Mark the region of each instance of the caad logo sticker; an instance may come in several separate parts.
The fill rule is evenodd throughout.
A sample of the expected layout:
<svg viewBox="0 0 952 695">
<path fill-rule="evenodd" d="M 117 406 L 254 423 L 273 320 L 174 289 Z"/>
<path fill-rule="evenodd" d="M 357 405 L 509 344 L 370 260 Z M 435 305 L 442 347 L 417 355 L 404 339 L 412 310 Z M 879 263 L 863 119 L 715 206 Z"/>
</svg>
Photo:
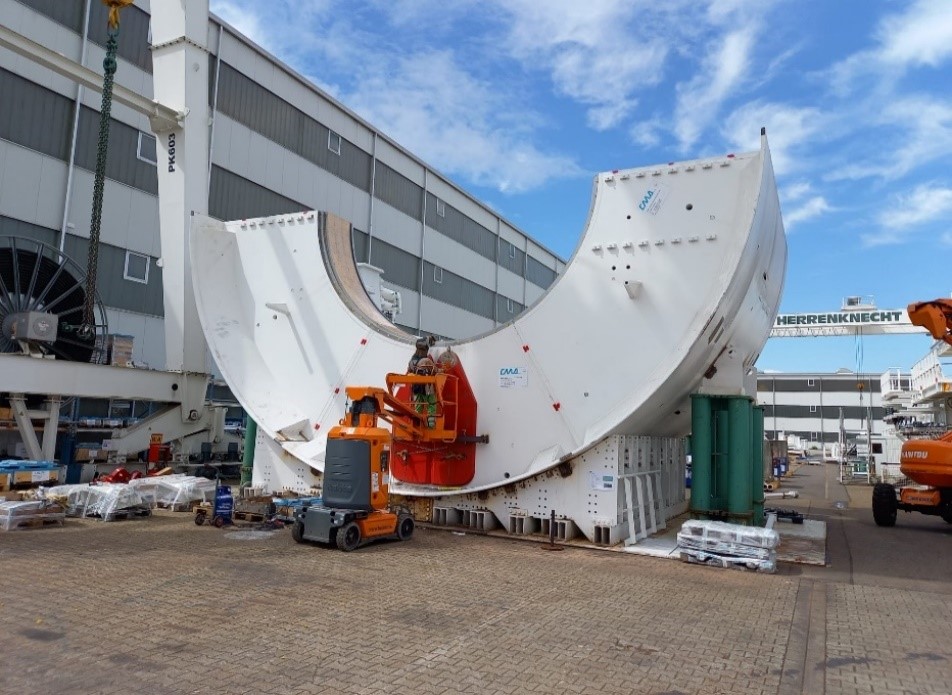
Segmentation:
<svg viewBox="0 0 952 695">
<path fill-rule="evenodd" d="M 653 215 L 657 214 L 661 207 L 666 193 L 666 188 L 661 184 L 655 184 L 645 192 L 638 206 L 639 210 Z"/>
<path fill-rule="evenodd" d="M 510 366 L 508 367 L 500 367 L 498 372 L 499 386 L 502 388 L 523 388 L 527 387 L 528 381 L 528 369 L 525 367 L 518 367 Z"/>
</svg>

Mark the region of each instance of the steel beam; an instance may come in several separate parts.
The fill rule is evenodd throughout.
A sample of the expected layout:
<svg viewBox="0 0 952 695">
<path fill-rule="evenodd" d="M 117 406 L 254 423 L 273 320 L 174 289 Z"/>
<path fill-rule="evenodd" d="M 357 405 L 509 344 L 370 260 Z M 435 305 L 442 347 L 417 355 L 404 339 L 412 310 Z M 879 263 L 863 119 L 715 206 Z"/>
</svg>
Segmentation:
<svg viewBox="0 0 952 695">
<path fill-rule="evenodd" d="M 190 374 L 42 359 L 22 355 L 2 354 L 0 358 L 0 383 L 7 392 L 29 394 L 53 394 L 91 398 L 115 398 L 180 403 L 193 400 L 203 401 L 209 378 L 206 374 Z"/>
<path fill-rule="evenodd" d="M 86 87 L 102 93 L 103 83 L 103 75 L 77 63 L 71 59 L 0 24 L 0 47 L 6 48 Z M 113 86 L 113 101 L 119 103 L 147 116 L 155 132 L 167 132 L 179 127 L 184 119 L 187 111 L 177 111 L 131 90 L 117 83 Z"/>
<path fill-rule="evenodd" d="M 776 326 L 772 328 L 769 334 L 769 338 L 798 337 L 825 337 L 858 335 L 869 336 L 876 335 L 927 334 L 926 330 L 910 323 L 874 324 L 865 324 L 841 325 L 810 325 Z"/>
<path fill-rule="evenodd" d="M 110 439 L 110 450 L 122 454 L 131 454 L 148 449 L 152 434 L 161 434 L 164 441 L 177 441 L 207 431 L 211 433 L 210 440 L 220 436 L 224 420 L 224 407 L 217 408 L 205 407 L 197 421 L 182 421 L 178 405 L 173 404 L 161 411 L 143 420 L 128 428 L 114 430 Z"/>
<path fill-rule="evenodd" d="M 13 415 L 18 427 L 26 452 L 28 459 L 37 460 L 42 460 L 42 451 L 26 406 L 24 393 L 19 392 L 12 393 L 9 398 Z"/>
<path fill-rule="evenodd" d="M 56 457 L 56 452 L 55 450 L 62 398 L 57 395 L 51 395 L 47 403 L 47 411 L 45 418 L 42 445 L 42 460 L 53 461 Z"/>
</svg>

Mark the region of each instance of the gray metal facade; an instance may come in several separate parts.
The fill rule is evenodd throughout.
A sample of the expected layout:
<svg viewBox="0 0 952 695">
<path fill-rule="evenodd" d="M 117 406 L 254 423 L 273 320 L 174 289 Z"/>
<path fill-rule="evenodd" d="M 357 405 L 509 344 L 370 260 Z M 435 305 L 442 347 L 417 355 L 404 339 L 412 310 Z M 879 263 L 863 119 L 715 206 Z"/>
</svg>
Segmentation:
<svg viewBox="0 0 952 695">
<path fill-rule="evenodd" d="M 531 243 L 524 235 L 467 194 L 232 30 L 212 18 L 212 35 L 220 30 L 220 42 L 211 47 L 209 98 L 214 110 L 214 128 L 231 135 L 215 137 L 209 185 L 209 214 L 222 219 L 236 219 L 313 209 L 333 209 L 336 203 L 354 224 L 355 259 L 383 268 L 383 282 L 410 294 L 406 303 L 417 307 L 395 319 L 409 331 L 463 338 L 512 319 L 551 285 L 565 262 Z M 28 153 L 64 162 L 60 182 L 46 172 L 34 181 L 19 182 L 27 190 L 32 183 L 58 212 L 24 214 L 20 206 L 0 204 L 0 232 L 29 236 L 62 248 L 83 267 L 87 244 L 82 210 L 92 202 L 83 197 L 95 163 L 99 116 L 92 93 L 78 99 L 75 87 L 37 66 L 21 70 L 17 62 L 0 61 L 0 138 Z M 107 307 L 158 318 L 163 314 L 157 226 L 155 143 L 145 121 L 121 111 L 112 113 L 103 246 L 100 256 L 99 291 Z M 48 45 L 75 45 L 82 32 L 86 3 L 82 0 L 16 0 L 0 8 L 0 22 L 21 18 L 26 8 L 43 21 L 11 22 L 35 40 Z M 150 70 L 148 0 L 138 0 L 122 14 L 117 82 L 148 90 Z M 259 173 L 255 162 L 237 163 L 250 133 L 265 139 L 268 156 L 298 168 L 297 178 L 314 184 L 310 187 L 278 184 Z M 106 12 L 100 1 L 89 2 L 89 45 L 105 44 Z M 148 282 L 135 282 L 125 277 L 128 251 L 148 256 Z M 106 226 L 115 183 L 132 202 L 114 202 L 128 217 Z M 274 82 L 255 81 L 250 65 L 269 64 Z M 76 172 L 73 194 L 64 202 L 65 176 Z M 428 248 L 434 234 L 455 243 Z M 79 108 L 75 147 L 72 138 L 73 120 Z M 475 257 L 491 262 L 488 269 L 467 259 Z"/>
<path fill-rule="evenodd" d="M 882 420 L 887 410 L 882 406 L 880 375 L 843 372 L 830 374 L 759 374 L 757 382 L 757 402 L 765 408 L 765 431 L 769 439 L 778 439 L 787 435 L 796 435 L 809 442 L 829 443 L 838 441 L 841 415 L 844 421 L 844 428 L 850 436 L 871 429 L 874 434 L 883 430 Z"/>
</svg>

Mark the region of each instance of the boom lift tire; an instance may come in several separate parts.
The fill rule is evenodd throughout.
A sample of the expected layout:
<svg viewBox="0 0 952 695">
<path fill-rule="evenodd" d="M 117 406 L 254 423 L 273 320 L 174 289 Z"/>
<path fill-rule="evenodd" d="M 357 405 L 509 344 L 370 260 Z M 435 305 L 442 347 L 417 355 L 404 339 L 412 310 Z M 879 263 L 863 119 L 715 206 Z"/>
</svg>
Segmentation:
<svg viewBox="0 0 952 695">
<path fill-rule="evenodd" d="M 300 520 L 296 520 L 292 526 L 291 533 L 292 538 L 295 542 L 300 543 L 304 543 L 304 524 Z"/>
<path fill-rule="evenodd" d="M 336 542 L 338 549 L 347 552 L 353 551 L 359 546 L 361 538 L 361 532 L 357 523 L 352 521 L 340 528 L 337 533 Z"/>
<path fill-rule="evenodd" d="M 889 527 L 895 526 L 897 515 L 898 504 L 895 487 L 893 485 L 885 483 L 879 483 L 874 486 L 872 497 L 872 506 L 874 521 L 878 526 Z"/>
<path fill-rule="evenodd" d="M 410 540 L 413 534 L 415 527 L 414 521 L 411 515 L 407 514 L 401 514 L 398 519 L 397 526 L 397 537 L 402 541 Z"/>
</svg>

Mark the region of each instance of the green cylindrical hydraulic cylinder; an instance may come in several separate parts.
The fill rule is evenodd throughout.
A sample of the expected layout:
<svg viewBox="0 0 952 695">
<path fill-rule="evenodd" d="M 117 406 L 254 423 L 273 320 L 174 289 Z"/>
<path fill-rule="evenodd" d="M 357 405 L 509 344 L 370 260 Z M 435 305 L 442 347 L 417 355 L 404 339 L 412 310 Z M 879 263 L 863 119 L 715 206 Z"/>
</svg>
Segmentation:
<svg viewBox="0 0 952 695">
<path fill-rule="evenodd" d="M 728 510 L 729 467 L 730 455 L 729 449 L 730 435 L 730 426 L 726 398 L 720 397 L 712 400 L 712 415 L 714 423 L 713 464 L 713 492 L 712 509 L 722 513 Z"/>
<path fill-rule="evenodd" d="M 739 523 L 750 522 L 753 510 L 753 502 L 751 486 L 753 477 L 751 472 L 752 460 L 752 424 L 751 401 L 745 397 L 729 397 L 728 402 L 728 415 L 730 431 L 729 438 L 727 509 L 734 521 Z"/>
<path fill-rule="evenodd" d="M 257 429 L 256 423 L 250 416 L 246 416 L 246 427 L 244 441 L 244 449 L 241 469 L 240 486 L 245 487 L 250 486 L 252 482 L 253 467 Z"/>
<path fill-rule="evenodd" d="M 753 461 L 751 482 L 752 486 L 753 518 L 753 526 L 763 526 L 765 521 L 764 516 L 764 504 L 765 500 L 764 491 L 764 407 L 755 405 L 752 409 L 752 455 Z"/>
<path fill-rule="evenodd" d="M 711 404 L 710 397 L 693 393 L 691 398 L 692 406 L 692 432 L 691 437 L 692 479 L 690 501 L 692 512 L 702 514 L 710 511 L 712 488 L 712 437 Z"/>
</svg>

